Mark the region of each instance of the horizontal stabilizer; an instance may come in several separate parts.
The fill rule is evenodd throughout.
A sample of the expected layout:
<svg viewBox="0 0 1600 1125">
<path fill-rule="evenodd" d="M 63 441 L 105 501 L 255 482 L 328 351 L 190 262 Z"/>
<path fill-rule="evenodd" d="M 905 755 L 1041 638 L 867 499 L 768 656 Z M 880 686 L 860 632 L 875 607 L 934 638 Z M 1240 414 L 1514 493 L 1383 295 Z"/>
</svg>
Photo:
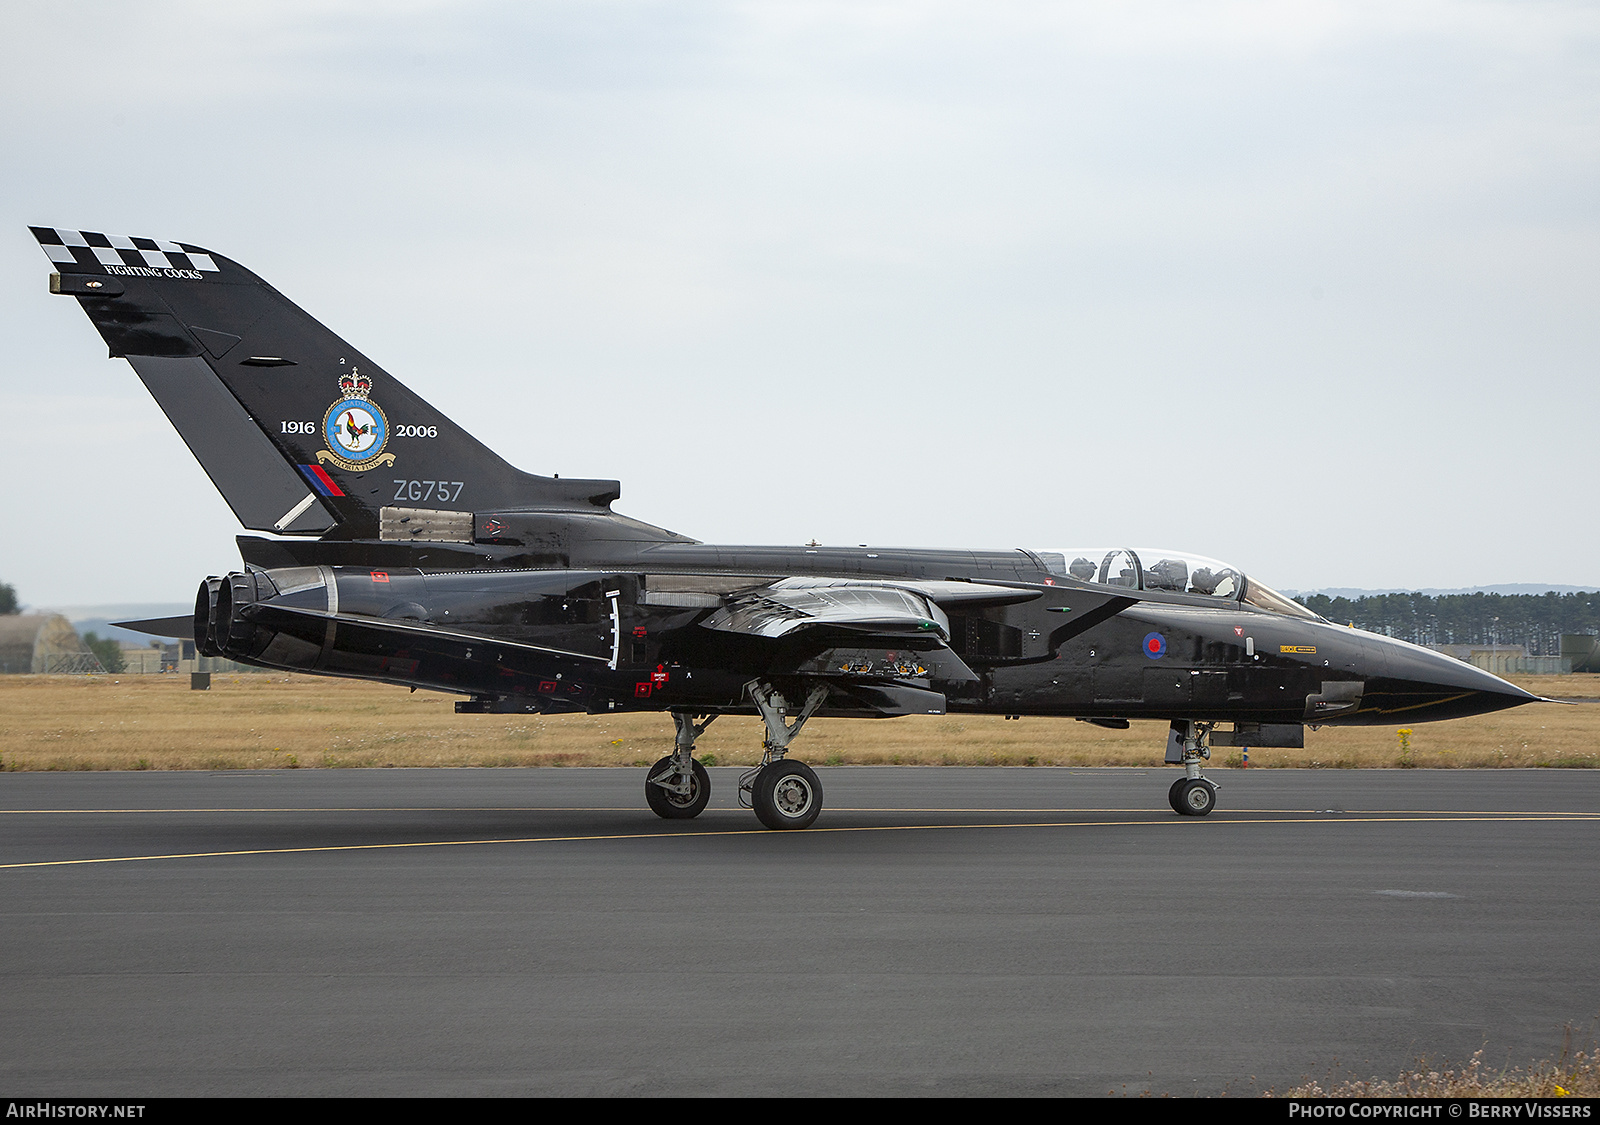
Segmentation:
<svg viewBox="0 0 1600 1125">
<path fill-rule="evenodd" d="M 110 622 L 113 627 L 123 628 L 153 636 L 194 641 L 194 619 L 192 614 L 178 617 L 132 621 Z"/>
</svg>

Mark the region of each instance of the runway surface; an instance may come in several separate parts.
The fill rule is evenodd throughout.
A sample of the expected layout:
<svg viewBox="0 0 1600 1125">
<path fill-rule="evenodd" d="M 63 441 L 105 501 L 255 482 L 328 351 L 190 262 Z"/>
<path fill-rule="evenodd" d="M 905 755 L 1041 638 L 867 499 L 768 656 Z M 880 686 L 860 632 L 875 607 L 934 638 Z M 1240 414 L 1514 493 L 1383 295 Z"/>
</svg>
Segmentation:
<svg viewBox="0 0 1600 1125">
<path fill-rule="evenodd" d="M 1169 770 L 879 767 L 822 769 L 828 811 L 805 833 L 767 833 L 733 801 L 737 769 L 715 769 L 712 807 L 695 822 L 663 823 L 643 808 L 641 770 L 398 770 L 0 775 L 0 1092 L 7 1096 L 246 1094 L 962 1094 L 1249 1093 L 1331 1073 L 1390 1077 L 1421 1055 L 1518 1063 L 1559 1053 L 1564 1024 L 1590 1033 L 1600 1008 L 1594 963 L 1600 911 L 1600 771 L 1212 771 L 1223 787 L 1217 812 L 1203 820 L 1175 817 L 1165 805 Z"/>
</svg>

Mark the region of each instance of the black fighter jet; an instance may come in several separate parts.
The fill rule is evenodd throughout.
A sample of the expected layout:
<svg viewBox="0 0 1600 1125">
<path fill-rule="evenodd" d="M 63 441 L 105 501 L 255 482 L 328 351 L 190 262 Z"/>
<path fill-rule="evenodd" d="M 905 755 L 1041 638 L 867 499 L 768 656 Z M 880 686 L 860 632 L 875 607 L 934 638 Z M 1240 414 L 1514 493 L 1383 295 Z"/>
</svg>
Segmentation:
<svg viewBox="0 0 1600 1125">
<path fill-rule="evenodd" d="M 767 729 L 761 764 L 740 779 L 740 797 L 770 829 L 806 828 L 824 804 L 818 775 L 788 753 L 811 717 L 965 713 L 1070 717 L 1117 729 L 1138 718 L 1170 721 L 1165 761 L 1183 768 L 1168 797 L 1177 814 L 1203 817 L 1215 806 L 1217 786 L 1201 772 L 1212 747 L 1302 746 L 1304 725 L 1416 723 L 1511 708 L 1537 698 L 1494 676 L 1430 650 L 1330 623 L 1232 566 L 1164 549 L 904 550 L 810 546 L 712 546 L 613 512 L 618 482 L 537 476 L 517 470 L 247 269 L 195 245 L 34 226 L 33 233 L 54 265 L 50 291 L 76 297 L 115 357 L 126 357 L 246 528 L 273 535 L 237 537 L 245 569 L 201 583 L 192 622 L 144 624 L 149 632 L 193 637 L 200 652 L 267 668 L 358 678 L 461 694 L 460 713 L 668 711 L 676 724 L 675 746 L 645 776 L 648 807 L 664 818 L 693 818 L 707 806 L 711 780 L 692 754 L 697 736 L 720 714 L 759 714 Z"/>
</svg>

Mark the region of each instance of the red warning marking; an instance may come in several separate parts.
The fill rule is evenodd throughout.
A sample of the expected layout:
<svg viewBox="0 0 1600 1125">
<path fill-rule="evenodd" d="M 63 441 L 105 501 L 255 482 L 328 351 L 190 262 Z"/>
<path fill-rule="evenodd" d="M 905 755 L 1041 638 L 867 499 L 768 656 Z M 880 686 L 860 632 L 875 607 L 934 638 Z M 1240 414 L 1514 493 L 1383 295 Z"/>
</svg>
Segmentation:
<svg viewBox="0 0 1600 1125">
<path fill-rule="evenodd" d="M 371 581 L 386 583 L 390 581 L 388 573 L 381 571 L 371 571 Z"/>
<path fill-rule="evenodd" d="M 647 682 L 640 682 L 635 685 L 635 698 L 646 698 L 650 696 L 652 689 L 651 683 Z"/>
</svg>

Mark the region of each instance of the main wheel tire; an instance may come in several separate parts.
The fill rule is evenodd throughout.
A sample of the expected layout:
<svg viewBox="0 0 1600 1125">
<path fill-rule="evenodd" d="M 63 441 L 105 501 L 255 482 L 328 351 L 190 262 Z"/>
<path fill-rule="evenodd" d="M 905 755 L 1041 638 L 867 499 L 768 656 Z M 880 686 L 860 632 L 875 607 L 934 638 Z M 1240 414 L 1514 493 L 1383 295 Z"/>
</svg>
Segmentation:
<svg viewBox="0 0 1600 1125">
<path fill-rule="evenodd" d="M 1175 813 L 1183 815 L 1183 810 L 1180 804 L 1180 791 L 1189 779 L 1186 777 L 1180 776 L 1169 789 L 1168 798 L 1169 804 Z"/>
<path fill-rule="evenodd" d="M 659 760 L 648 772 L 644 788 L 648 805 L 655 814 L 665 819 L 691 819 L 699 815 L 707 805 L 711 794 L 711 783 L 707 770 L 696 760 L 691 760 L 691 789 L 689 794 L 682 795 L 668 791 L 650 780 L 672 766 L 674 758 L 670 755 Z"/>
<path fill-rule="evenodd" d="M 1214 807 L 1216 798 L 1216 789 L 1203 779 L 1185 779 L 1183 787 L 1178 791 L 1177 810 L 1180 815 L 1195 816 L 1204 816 L 1209 814 Z"/>
<path fill-rule="evenodd" d="M 751 798 L 753 810 L 763 825 L 772 830 L 803 829 L 813 823 L 822 809 L 823 791 L 817 775 L 804 763 L 785 759 L 763 767 L 755 778 Z"/>
</svg>

